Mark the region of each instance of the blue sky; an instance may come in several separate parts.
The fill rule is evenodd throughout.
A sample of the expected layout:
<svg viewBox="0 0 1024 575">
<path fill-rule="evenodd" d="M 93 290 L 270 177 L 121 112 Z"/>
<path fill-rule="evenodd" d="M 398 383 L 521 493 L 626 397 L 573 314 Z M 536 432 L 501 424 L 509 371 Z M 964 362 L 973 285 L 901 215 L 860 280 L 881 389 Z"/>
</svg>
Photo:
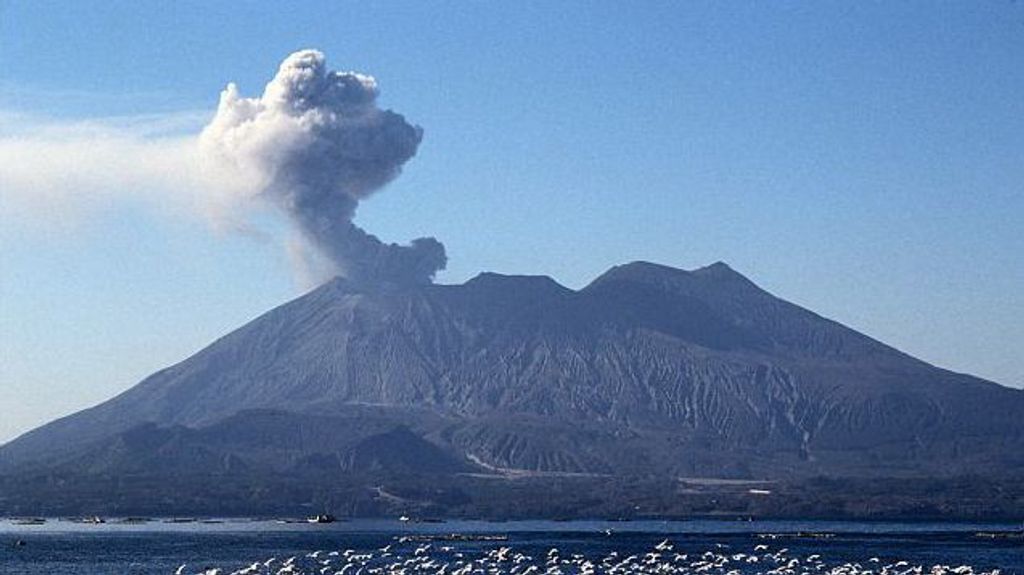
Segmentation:
<svg viewBox="0 0 1024 575">
<path fill-rule="evenodd" d="M 399 179 L 360 206 L 356 222 L 389 242 L 433 234 L 447 245 L 450 263 L 439 282 L 461 282 L 481 271 L 546 274 L 577 288 L 610 266 L 639 258 L 691 269 L 722 259 L 768 290 L 943 367 L 1024 387 L 1024 233 L 1024 4 L 1017 2 L 562 2 L 292 2 L 55 2 L 0 0 L 0 140 L 18 147 L 21 135 L 89 123 L 155 127 L 185 138 L 198 132 L 228 80 L 237 82 L 243 94 L 257 95 L 286 55 L 301 48 L 318 47 L 333 68 L 372 73 L 382 86 L 381 103 L 425 128 L 424 142 Z M 86 186 L 64 178 L 62 192 L 40 198 L 25 189 L 0 193 L 0 441 L 121 392 L 146 375 L 181 359 L 251 318 L 302 293 L 282 246 L 281 224 L 267 216 L 260 237 L 220 232 L 164 191 L 149 191 L 147 181 L 104 176 Z M 43 163 L 25 168 L 27 181 L 59 172 Z"/>
</svg>

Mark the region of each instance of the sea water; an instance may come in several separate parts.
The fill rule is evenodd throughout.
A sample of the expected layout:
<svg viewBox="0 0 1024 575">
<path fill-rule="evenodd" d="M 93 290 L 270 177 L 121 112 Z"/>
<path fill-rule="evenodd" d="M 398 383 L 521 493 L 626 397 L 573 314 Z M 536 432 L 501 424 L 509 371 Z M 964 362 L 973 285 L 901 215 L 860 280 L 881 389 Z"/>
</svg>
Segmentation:
<svg viewBox="0 0 1024 575">
<path fill-rule="evenodd" d="M 270 520 L 151 521 L 140 523 L 108 522 L 96 525 L 51 519 L 40 525 L 20 525 L 11 520 L 0 520 L 0 574 L 120 574 L 227 573 L 248 569 L 247 573 L 343 573 L 347 575 L 399 574 L 494 575 L 503 573 L 544 575 L 657 573 L 681 575 L 823 573 L 982 573 L 999 569 L 1003 575 L 1024 575 L 1024 538 L 1019 524 L 903 523 L 803 521 L 551 521 L 411 523 L 392 520 L 359 520 L 326 524 L 287 523 Z"/>
</svg>

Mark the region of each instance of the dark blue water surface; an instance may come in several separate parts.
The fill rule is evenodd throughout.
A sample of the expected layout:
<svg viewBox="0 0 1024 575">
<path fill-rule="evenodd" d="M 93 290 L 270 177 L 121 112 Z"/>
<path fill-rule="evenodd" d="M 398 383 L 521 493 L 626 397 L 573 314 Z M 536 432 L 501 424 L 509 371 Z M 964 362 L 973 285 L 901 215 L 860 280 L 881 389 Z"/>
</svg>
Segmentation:
<svg viewBox="0 0 1024 575">
<path fill-rule="evenodd" d="M 183 573 L 198 573 L 217 568 L 223 575 L 257 562 L 276 560 L 252 573 L 277 573 L 289 557 L 296 557 L 285 573 L 337 573 L 348 563 L 347 575 L 454 573 L 479 574 L 668 573 L 680 574 L 773 573 L 899 573 L 920 565 L 927 574 L 937 565 L 969 566 L 975 573 L 1000 569 L 1004 575 L 1024 575 L 1024 539 L 1020 536 L 1021 525 L 993 524 L 734 521 L 528 522 L 485 522 L 405 523 L 387 520 L 363 520 L 320 525 L 246 520 L 171 523 L 159 521 L 128 525 L 112 521 L 97 526 L 50 519 L 43 525 L 18 525 L 12 520 L 0 520 L 0 574 L 171 574 L 184 564 Z"/>
</svg>

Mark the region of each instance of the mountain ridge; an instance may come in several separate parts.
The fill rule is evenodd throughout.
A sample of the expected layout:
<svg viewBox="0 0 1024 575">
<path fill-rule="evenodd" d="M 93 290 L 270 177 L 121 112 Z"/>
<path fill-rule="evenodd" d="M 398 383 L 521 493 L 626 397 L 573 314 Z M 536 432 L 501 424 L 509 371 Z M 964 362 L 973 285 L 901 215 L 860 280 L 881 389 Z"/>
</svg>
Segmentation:
<svg viewBox="0 0 1024 575">
<path fill-rule="evenodd" d="M 29 432 L 0 448 L 0 473 L 15 478 L 57 469 L 70 473 L 87 458 L 94 476 L 142 472 L 127 461 L 160 461 L 152 453 L 195 454 L 197 468 L 234 469 L 244 477 L 272 474 L 363 474 L 486 475 L 496 469 L 581 476 L 710 477 L 768 480 L 804 480 L 815 477 L 953 477 L 976 474 L 998 477 L 1024 474 L 1024 392 L 937 368 L 769 293 L 721 261 L 689 272 L 644 261 L 613 267 L 579 290 L 565 288 L 549 277 L 483 273 L 460 285 L 368 286 L 337 278 L 256 318 L 183 361 L 158 372 L 109 401 Z M 321 440 L 312 451 L 295 443 L 280 453 L 283 467 L 260 455 L 266 409 L 280 414 L 275 425 L 309 430 L 313 438 L 344 434 L 346 441 Z M 132 437 L 148 438 L 164 447 L 133 448 Z M 384 446 L 380 460 L 356 445 Z M 395 463 L 400 460 L 418 461 L 407 469 Z M 420 446 L 406 452 L 401 442 Z"/>
</svg>

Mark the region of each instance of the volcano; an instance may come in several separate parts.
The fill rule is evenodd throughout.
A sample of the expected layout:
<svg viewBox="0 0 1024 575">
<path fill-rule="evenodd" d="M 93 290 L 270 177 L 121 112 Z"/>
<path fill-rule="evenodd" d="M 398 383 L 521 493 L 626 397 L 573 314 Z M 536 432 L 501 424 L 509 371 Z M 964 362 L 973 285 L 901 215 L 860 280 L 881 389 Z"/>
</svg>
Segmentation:
<svg viewBox="0 0 1024 575">
<path fill-rule="evenodd" d="M 483 516 L 669 515 L 693 513 L 875 515 L 916 510 L 925 515 L 1024 514 L 1024 392 L 933 366 L 768 293 L 722 262 L 689 272 L 641 261 L 612 268 L 579 291 L 566 288 L 547 277 L 482 274 L 461 285 L 358 284 L 339 277 L 267 313 L 107 402 L 43 426 L 0 448 L 0 513 L 285 513 L 310 508 L 369 515 L 403 512 Z"/>
</svg>

